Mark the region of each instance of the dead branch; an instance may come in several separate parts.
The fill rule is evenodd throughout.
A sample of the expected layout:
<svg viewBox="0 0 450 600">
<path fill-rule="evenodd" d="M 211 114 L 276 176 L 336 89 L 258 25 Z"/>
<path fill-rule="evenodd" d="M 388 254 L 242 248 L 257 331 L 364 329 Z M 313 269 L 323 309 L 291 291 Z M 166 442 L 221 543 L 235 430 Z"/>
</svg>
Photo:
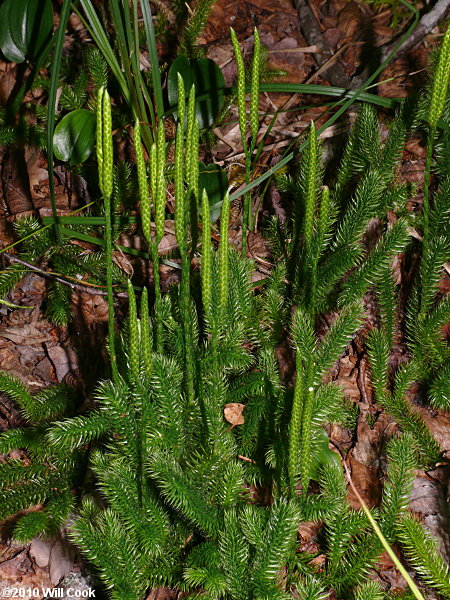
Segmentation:
<svg viewBox="0 0 450 600">
<path fill-rule="evenodd" d="M 72 290 L 85 292 L 102 296 L 106 296 L 107 292 L 98 288 L 88 284 L 76 283 L 63 278 L 54 273 L 46 271 L 19 258 L 4 252 L 1 255 L 11 263 L 14 263 L 22 265 L 28 270 L 37 273 L 42 276 L 72 288 Z M 118 298 L 127 298 L 128 294 L 125 292 L 117 292 L 113 295 Z"/>
<path fill-rule="evenodd" d="M 450 9 L 450 0 L 437 0 L 437 2 L 429 12 L 423 14 L 416 28 L 399 49 L 395 56 L 397 58 L 407 53 L 412 48 L 415 46 L 441 22 L 446 18 Z M 381 61 L 383 62 L 393 50 L 398 42 L 398 39 L 382 46 Z"/>
</svg>

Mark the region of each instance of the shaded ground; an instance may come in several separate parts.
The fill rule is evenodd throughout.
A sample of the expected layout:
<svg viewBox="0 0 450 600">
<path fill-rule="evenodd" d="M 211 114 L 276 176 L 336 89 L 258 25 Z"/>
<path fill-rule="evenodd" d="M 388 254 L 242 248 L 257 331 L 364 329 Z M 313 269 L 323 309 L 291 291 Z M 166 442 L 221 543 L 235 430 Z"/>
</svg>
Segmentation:
<svg viewBox="0 0 450 600">
<path fill-rule="evenodd" d="M 390 43 L 406 23 L 402 11 L 353 2 L 338 0 L 310 3 L 324 42 L 335 55 L 331 60 L 325 60 L 320 70 L 316 61 L 318 47 L 310 44 L 301 31 L 297 9 L 287 0 L 219 0 L 213 8 L 201 43 L 206 46 L 208 56 L 216 61 L 223 70 L 227 84 L 232 84 L 236 75 L 228 28 L 233 26 L 247 55 L 253 51 L 253 27 L 258 26 L 262 42 L 269 50 L 270 66 L 287 71 L 284 82 L 328 84 L 337 72 L 351 81 L 364 71 L 368 60 L 377 59 L 375 48 Z M 36 273 L 26 276 L 8 300 L 34 309 L 10 309 L 0 304 L 0 368 L 20 377 L 36 392 L 61 380 L 88 392 L 104 362 L 102 357 L 107 309 L 104 295 L 79 289 L 74 302 L 75 321 L 68 327 L 55 327 L 43 317 L 47 280 Z M 373 401 L 367 374 L 367 360 L 362 342 L 364 331 L 359 334 L 332 372 L 332 378 L 342 384 L 348 397 L 360 408 L 355 437 L 339 426 L 333 426 L 329 433 L 335 448 L 344 453 L 357 489 L 369 505 L 377 505 L 385 472 L 385 458 L 382 451 L 383 441 L 397 426 Z M 3 525 L 3 540 L 0 545 L 0 599 L 4 586 L 55 586 L 63 580 L 71 586 L 88 585 L 81 576 L 79 555 L 62 540 L 40 541 L 23 547 L 6 541 L 11 526 L 9 522 Z M 25 214 L 49 215 L 48 176 L 44 154 L 32 148 L 10 155 L 1 150 L 2 180 L 0 211 L 0 235 L 3 248 L 14 240 L 10 225 L 13 219 Z M 314 99 L 302 96 L 261 94 L 260 115 L 267 113 L 261 124 L 261 136 L 275 111 L 282 107 L 291 111 L 281 114 L 261 157 L 261 170 L 273 164 L 284 149 L 325 110 L 320 107 L 304 109 Z M 418 472 L 414 485 L 411 507 L 442 543 L 442 548 L 450 557 L 448 468 L 443 465 L 428 473 Z M 436 27 L 422 42 L 388 67 L 383 73 L 378 93 L 387 97 L 402 97 L 424 84 L 430 52 L 441 35 Z M 225 124 L 216 130 L 219 141 L 212 151 L 215 161 L 225 167 L 238 186 L 243 157 L 237 121 L 233 112 Z M 58 209 L 67 212 L 88 201 L 86 188 L 77 176 L 58 168 L 56 186 Z M 422 184 L 425 160 L 423 144 L 417 139 L 409 142 L 403 157 L 400 177 Z M 416 402 L 416 406 L 445 453 L 450 452 L 450 416 L 442 411 L 431 411 Z M 255 281 L 270 272 L 270 252 L 260 231 L 249 235 L 249 255 L 255 259 Z M 336 146 L 341 144 L 355 111 L 350 110 L 345 117 L 322 134 L 328 152 L 333 153 Z M 0 431 L 21 425 L 21 414 L 9 400 L 0 397 Z M 376 575 L 393 587 L 405 587 L 405 583 L 387 556 L 383 556 Z M 0 93 L 4 102 L 14 84 L 15 67 L 10 64 L 1 64 Z M 274 189 L 262 202 L 261 213 L 274 213 L 284 218 L 284 208 L 278 193 Z M 239 246 L 241 217 L 239 205 L 232 210 L 230 240 Z M 305 524 L 299 533 L 305 548 L 312 549 L 316 543 L 314 526 Z M 397 269 L 398 283 L 408 286 L 410 274 L 400 259 Z M 116 256 L 125 270 L 142 268 L 141 264 L 126 256 Z M 402 362 L 406 349 L 399 343 L 392 356 L 393 361 Z M 151 592 L 149 598 L 162 600 L 175 597 L 168 591 Z M 162 275 L 167 285 L 178 275 L 165 266 Z M 420 192 L 411 202 L 411 210 L 420 210 L 422 197 Z M 170 232 L 163 238 L 167 250 L 176 242 Z M 441 281 L 442 292 L 450 291 L 449 275 Z M 367 415 L 378 417 L 372 430 L 368 424 Z M 79 24 L 75 18 L 72 23 L 73 31 L 79 31 Z M 395 28 L 388 26 L 397 16 L 399 20 Z M 351 503 L 358 508 L 358 501 L 350 494 Z M 30 101 L 41 102 L 38 93 Z"/>
</svg>

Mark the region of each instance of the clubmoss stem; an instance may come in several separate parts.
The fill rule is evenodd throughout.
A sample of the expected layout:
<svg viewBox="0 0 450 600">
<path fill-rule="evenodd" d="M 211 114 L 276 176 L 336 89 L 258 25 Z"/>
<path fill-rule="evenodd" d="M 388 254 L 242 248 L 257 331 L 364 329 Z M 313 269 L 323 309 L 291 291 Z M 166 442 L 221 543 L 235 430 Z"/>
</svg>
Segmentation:
<svg viewBox="0 0 450 600">
<path fill-rule="evenodd" d="M 156 350 L 160 355 L 163 351 L 163 334 L 162 311 L 162 297 L 160 285 L 159 259 L 158 246 L 158 242 L 154 242 L 151 244 L 151 248 L 153 267 L 154 288 L 155 296 L 155 318 L 156 322 L 155 343 Z"/>
<path fill-rule="evenodd" d="M 289 482 L 291 495 L 295 495 L 296 486 L 299 468 L 298 467 L 298 462 L 300 447 L 302 417 L 302 413 L 304 397 L 304 380 L 302 358 L 297 348 L 296 359 L 296 377 L 290 423 L 289 428 L 289 445 L 288 468 Z"/>
</svg>

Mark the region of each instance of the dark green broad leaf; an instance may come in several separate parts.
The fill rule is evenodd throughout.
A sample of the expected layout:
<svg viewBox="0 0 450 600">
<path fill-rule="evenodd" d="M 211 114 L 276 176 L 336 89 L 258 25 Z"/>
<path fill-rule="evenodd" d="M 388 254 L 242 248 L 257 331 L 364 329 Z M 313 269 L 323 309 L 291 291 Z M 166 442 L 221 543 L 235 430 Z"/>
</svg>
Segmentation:
<svg viewBox="0 0 450 600">
<path fill-rule="evenodd" d="M 322 468 L 343 470 L 342 468 L 339 456 L 328 447 L 329 439 L 327 434 L 323 428 L 319 427 L 314 430 L 312 439 L 311 452 L 310 475 L 312 479 L 317 480 L 319 477 L 320 471 Z"/>
<path fill-rule="evenodd" d="M 201 161 L 199 164 L 199 194 L 201 199 L 204 189 L 207 192 L 210 205 L 210 214 L 211 222 L 215 222 L 219 218 L 223 199 L 228 189 L 229 184 L 226 172 L 219 166 L 215 164 L 204 165 Z"/>
<path fill-rule="evenodd" d="M 203 129 L 210 127 L 214 122 L 222 107 L 224 102 L 224 97 L 225 81 L 221 70 L 213 60 L 205 58 L 195 59 L 189 59 L 183 56 L 179 56 L 172 64 L 169 70 L 167 83 L 169 104 L 171 108 L 176 108 L 178 101 L 178 72 L 183 78 L 185 89 L 186 97 L 188 97 L 192 84 L 195 84 L 196 94 L 196 115 L 199 121 L 200 127 Z"/>
<path fill-rule="evenodd" d="M 6 58 L 12 62 L 21 63 L 27 58 L 33 60 L 37 58 L 51 36 L 53 25 L 53 13 L 51 0 L 4 0 L 0 7 L 0 48 Z"/>
<path fill-rule="evenodd" d="M 55 129 L 53 141 L 54 143 L 54 152 L 56 157 L 61 160 L 66 161 L 73 165 L 82 163 L 89 157 L 94 147 L 96 128 L 96 122 L 95 115 L 89 111 L 82 108 L 72 111 L 62 118 Z"/>
</svg>

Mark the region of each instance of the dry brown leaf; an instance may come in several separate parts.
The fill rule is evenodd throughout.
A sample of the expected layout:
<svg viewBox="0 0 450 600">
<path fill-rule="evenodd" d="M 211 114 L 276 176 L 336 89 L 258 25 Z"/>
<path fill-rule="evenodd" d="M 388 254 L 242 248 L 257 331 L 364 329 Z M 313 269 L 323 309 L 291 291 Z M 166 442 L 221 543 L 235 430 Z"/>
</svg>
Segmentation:
<svg viewBox="0 0 450 600">
<path fill-rule="evenodd" d="M 381 580 L 389 584 L 389 589 L 393 591 L 398 590 L 404 591 L 408 586 L 407 582 L 397 569 L 393 568 L 383 568 L 379 574 Z M 436 598 L 428 595 L 428 600 L 436 600 Z"/>
<path fill-rule="evenodd" d="M 31 199 L 28 176 L 23 149 L 17 149 L 9 155 L 6 155 L 2 163 L 2 178 L 4 197 L 10 215 L 15 216 L 25 213 L 27 214 L 34 209 Z"/>
<path fill-rule="evenodd" d="M 450 294 L 450 275 L 448 272 L 444 272 L 444 273 L 440 280 L 438 284 L 438 289 L 439 293 L 444 294 Z M 445 331 L 444 334 L 445 336 Z"/>
<path fill-rule="evenodd" d="M 337 21 L 337 26 L 344 34 L 346 38 L 353 38 L 361 26 L 361 16 L 359 4 L 355 2 L 349 2 L 339 13 Z"/>
<path fill-rule="evenodd" d="M 160 587 L 152 589 L 146 600 L 174 600 L 179 597 L 178 592 L 169 588 L 165 587 Z"/>
<path fill-rule="evenodd" d="M 357 441 L 352 451 L 352 457 L 357 461 L 367 467 L 373 468 L 377 468 L 379 464 L 380 454 L 380 449 L 384 440 L 389 437 L 389 433 L 393 426 L 388 415 L 384 413 L 378 416 L 377 421 L 372 429 L 367 422 L 367 413 L 363 412 L 358 418 L 357 425 Z"/>
<path fill-rule="evenodd" d="M 43 343 L 52 341 L 52 338 L 49 334 L 39 330 L 34 324 L 25 324 L 21 326 L 6 327 L 0 332 L 0 336 L 13 342 L 18 345 L 24 344 L 29 345 L 39 345 Z"/>
<path fill-rule="evenodd" d="M 178 245 L 175 234 L 169 233 L 165 233 L 160 242 L 158 246 L 158 255 L 164 255 L 168 254 L 178 247 Z"/>
<path fill-rule="evenodd" d="M 354 402 L 359 402 L 361 398 L 361 393 L 358 384 L 358 370 L 356 367 L 358 360 L 357 356 L 346 355 L 340 359 L 338 363 L 338 372 L 336 378 L 333 378 L 337 384 L 341 387 L 345 396 Z"/>
<path fill-rule="evenodd" d="M 302 543 L 306 543 L 311 541 L 313 537 L 317 534 L 321 526 L 319 523 L 314 522 L 310 521 L 311 522 L 301 522 L 297 530 Z"/>
<path fill-rule="evenodd" d="M 29 552 L 31 557 L 39 567 L 44 568 L 48 566 L 51 552 L 52 548 L 52 542 L 38 538 L 36 538 L 31 541 Z"/>
<path fill-rule="evenodd" d="M 412 154 L 421 158 L 426 156 L 426 146 L 424 146 L 423 141 L 419 139 L 413 139 L 405 144 L 405 151 L 409 152 Z"/>
<path fill-rule="evenodd" d="M 358 358 L 355 356 L 347 355 L 339 360 L 339 378 L 347 379 L 353 375 L 356 371 L 356 365 L 358 362 Z"/>
<path fill-rule="evenodd" d="M 243 414 L 242 415 L 245 405 L 241 403 L 229 403 L 224 406 L 224 418 L 230 423 L 234 426 L 244 424 L 245 420 Z"/>
<path fill-rule="evenodd" d="M 46 350 L 55 370 L 58 382 L 61 382 L 65 377 L 68 372 L 77 369 L 78 365 L 78 358 L 74 350 L 70 348 L 65 348 L 60 345 L 50 346 L 46 343 Z"/>
<path fill-rule="evenodd" d="M 108 321 L 108 304 L 106 300 L 103 296 L 86 292 L 76 292 L 72 294 L 71 299 L 74 313 L 80 312 L 86 324 L 90 324 Z"/>
<path fill-rule="evenodd" d="M 285 381 L 291 377 L 294 370 L 294 364 L 295 364 L 293 351 L 287 340 L 283 340 L 275 349 L 275 354 L 278 366 L 282 380 Z"/>
<path fill-rule="evenodd" d="M 268 274 L 264 273 L 258 270 L 257 271 L 253 271 L 250 276 L 250 283 L 255 284 L 258 282 L 263 282 L 266 278 L 267 280 Z"/>
<path fill-rule="evenodd" d="M 326 30 L 323 34 L 323 38 L 326 43 L 331 49 L 336 50 L 339 42 L 343 39 L 343 32 L 338 27 L 334 27 Z"/>
<path fill-rule="evenodd" d="M 35 379 L 40 380 L 47 383 L 56 383 L 57 379 L 54 367 L 46 355 L 39 360 L 38 356 L 33 360 L 37 361 L 32 371 L 33 375 Z"/>
<path fill-rule="evenodd" d="M 270 257 L 271 254 L 270 249 L 270 245 L 267 239 L 262 236 L 260 232 L 249 232 L 248 237 L 248 251 L 253 257 L 262 259 Z"/>
<path fill-rule="evenodd" d="M 57 585 L 70 571 L 74 560 L 74 549 L 64 540 L 57 540 L 52 547 L 49 562 L 49 566 L 50 578 L 53 585 Z"/>
<path fill-rule="evenodd" d="M 428 408 L 413 405 L 412 407 L 414 411 L 420 415 L 429 429 L 432 435 L 439 445 L 446 458 L 450 457 L 450 415 L 447 411 L 439 410 L 435 410 L 431 412 Z"/>
<path fill-rule="evenodd" d="M 293 37 L 287 37 L 280 40 L 280 41 L 272 45 L 271 53 L 271 58 L 277 62 L 281 61 L 294 64 L 298 67 L 301 67 L 305 60 L 305 53 L 297 51 L 303 47 L 300 47 L 297 39 Z"/>
<path fill-rule="evenodd" d="M 316 567 L 319 571 L 320 570 L 325 566 L 326 560 L 326 554 L 322 554 L 315 557 L 310 561 L 309 561 L 308 565 L 312 567 Z"/>
<path fill-rule="evenodd" d="M 43 588 L 51 585 L 48 569 L 42 569 L 35 563 L 30 560 L 26 546 L 24 549 L 8 560 L 0 564 L 0 598 L 8 597 L 2 593 L 9 588 L 14 587 L 19 587 L 22 589 L 31 589 L 35 588 L 40 591 L 39 595 L 34 597 L 40 600 L 44 597 L 44 593 Z"/>
<path fill-rule="evenodd" d="M 131 278 L 134 274 L 134 270 L 131 262 L 124 253 L 123 251 L 119 250 L 118 252 L 114 252 L 113 256 L 113 260 L 115 264 Z"/>
<path fill-rule="evenodd" d="M 352 481 L 360 495 L 369 507 L 377 506 L 379 504 L 381 496 L 381 484 L 378 472 L 378 469 L 368 467 L 352 457 L 350 457 L 349 462 L 351 470 Z M 349 487 L 348 494 L 348 498 L 350 503 L 353 508 L 357 509 L 361 508 L 360 503 L 352 489 Z"/>
</svg>

